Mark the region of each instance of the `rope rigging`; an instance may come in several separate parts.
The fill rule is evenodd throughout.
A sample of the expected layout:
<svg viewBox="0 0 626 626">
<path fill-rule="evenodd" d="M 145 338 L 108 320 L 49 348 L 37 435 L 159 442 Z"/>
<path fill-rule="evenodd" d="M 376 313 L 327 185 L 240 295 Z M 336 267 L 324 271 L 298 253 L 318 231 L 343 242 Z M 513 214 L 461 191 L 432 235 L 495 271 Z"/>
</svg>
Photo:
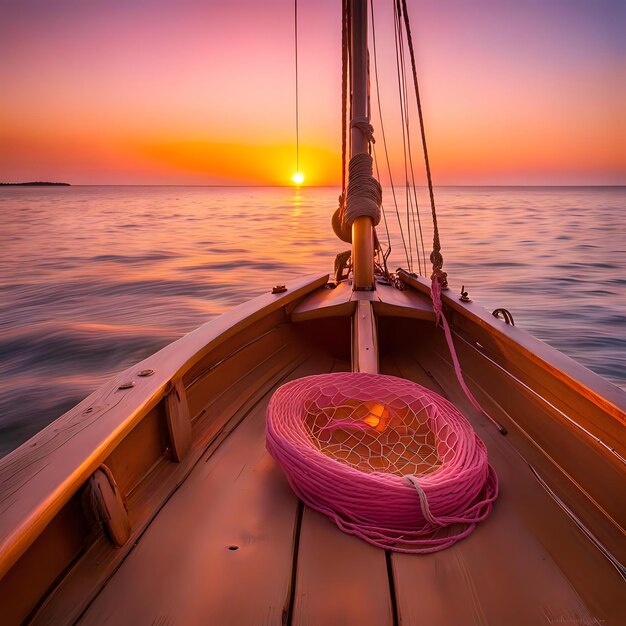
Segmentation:
<svg viewBox="0 0 626 626">
<path fill-rule="evenodd" d="M 410 118 L 408 68 L 404 48 L 408 48 L 411 75 L 419 124 L 419 133 L 423 155 L 433 226 L 433 243 L 430 259 L 432 266 L 431 278 L 436 278 L 444 289 L 447 285 L 447 274 L 443 270 L 443 262 L 430 164 L 427 147 L 423 112 L 418 81 L 412 33 L 406 0 L 391 0 L 393 8 L 395 57 L 400 113 L 405 194 L 405 224 L 400 216 L 400 209 L 389 156 L 389 148 L 383 120 L 379 80 L 374 6 L 369 0 L 369 11 L 371 18 L 371 37 L 374 67 L 374 82 L 376 90 L 376 101 L 385 160 L 399 232 L 405 257 L 409 271 L 414 271 L 414 260 L 420 274 L 426 274 L 426 254 L 413 157 Z M 351 187 L 348 174 L 350 170 L 346 156 L 349 148 L 348 129 L 356 126 L 364 132 L 368 139 L 369 149 L 376 165 L 376 175 L 380 177 L 376 155 L 372 125 L 366 117 L 348 121 L 350 96 L 349 71 L 351 54 L 350 45 L 350 0 L 342 1 L 342 186 L 338 209 L 334 213 L 332 221 L 333 229 L 341 240 L 350 243 L 352 239 L 351 224 L 360 211 L 356 206 L 363 205 L 362 214 L 374 217 L 376 224 L 381 220 L 373 206 L 378 200 L 380 184 L 369 181 L 370 172 L 355 166 L 352 171 L 359 173 L 359 183 Z M 382 196 L 380 206 L 387 230 L 388 247 L 383 257 L 384 266 L 391 251 L 391 243 Z M 351 211 L 347 211 L 348 195 L 353 195 L 349 202 Z M 378 253 L 381 246 L 376 239 Z"/>
<path fill-rule="evenodd" d="M 397 220 L 400 227 L 400 233 L 407 263 L 409 266 L 409 256 L 403 230 L 402 231 L 400 216 L 390 162 L 387 141 L 385 132 L 380 95 L 378 71 L 376 36 L 373 2 L 373 0 L 370 0 L 371 27 L 372 31 L 372 41 L 374 65 L 374 71 L 379 118 L 381 132 L 387 168 Z M 391 251 L 391 240 L 388 229 L 384 206 L 382 206 L 383 214 L 387 231 L 388 242 L 388 249 L 385 256 L 388 257 Z M 380 174 L 377 167 L 377 175 L 380 180 Z M 374 148 L 374 156 L 376 161 L 376 152 Z"/>
<path fill-rule="evenodd" d="M 369 149 L 368 153 L 360 153 L 353 156 L 350 160 L 348 167 L 348 184 L 346 189 L 345 184 L 347 117 L 348 89 L 347 84 L 347 60 L 350 56 L 349 17 L 349 2 L 344 0 L 343 5 L 342 48 L 342 193 L 339 198 L 339 206 L 333 215 L 331 223 L 334 231 L 341 240 L 348 242 L 352 241 L 351 227 L 353 222 L 359 217 L 371 217 L 374 227 L 381 221 L 382 187 L 378 181 L 373 175 L 373 159 L 371 155 L 372 146 L 375 142 L 374 135 L 374 129 L 369 120 L 369 116 L 361 116 L 353 117 L 350 122 L 350 128 L 358 128 L 366 138 Z"/>
<path fill-rule="evenodd" d="M 398 55 L 400 62 L 400 69 L 399 90 L 401 94 L 403 107 L 404 127 L 406 131 L 406 143 L 405 166 L 409 173 L 411 180 L 406 179 L 407 199 L 407 204 L 411 212 L 411 221 L 418 265 L 419 273 L 422 273 L 422 263 L 420 259 L 420 249 L 423 260 L 423 271 L 426 271 L 425 249 L 417 193 L 417 186 L 415 180 L 415 171 L 412 156 L 412 144 L 410 128 L 409 99 L 406 77 L 405 62 L 404 37 L 400 20 L 400 3 L 396 0 L 394 7 L 394 17 L 396 21 L 397 29 L 396 44 L 398 48 Z M 420 238 L 419 246 L 416 228 L 416 215 Z M 406 165 L 407 155 L 408 157 L 408 169 Z"/>
<path fill-rule="evenodd" d="M 406 123 L 406 101 L 403 78 L 404 72 L 404 67 L 399 40 L 399 33 L 401 35 L 397 13 L 397 2 L 394 1 L 393 7 L 394 11 L 394 38 L 396 65 L 396 70 L 401 121 L 402 141 L 405 187 L 406 215 L 406 222 L 410 260 L 409 265 L 409 271 L 413 271 L 413 250 L 411 240 L 411 232 L 410 209 L 411 198 L 409 192 L 407 150 Z"/>
<path fill-rule="evenodd" d="M 447 287 L 447 273 L 443 271 L 443 259 L 438 228 L 433 186 L 425 132 L 425 128 L 415 60 L 411 29 L 406 0 L 401 0 L 402 4 L 402 12 L 410 55 L 412 72 L 419 122 L 428 187 L 431 209 L 433 224 L 433 248 L 430 257 L 433 267 L 431 278 L 438 280 L 442 288 Z"/>
<path fill-rule="evenodd" d="M 298 0 L 294 0 L 294 37 L 295 59 L 295 118 L 296 140 L 296 175 L 300 173 L 299 162 L 299 80 L 298 47 Z"/>
<path fill-rule="evenodd" d="M 464 416 L 439 394 L 407 380 L 375 373 L 345 372 L 299 378 L 280 387 L 271 397 L 266 414 L 266 448 L 282 468 L 294 492 L 305 504 L 329 517 L 340 529 L 383 549 L 409 553 L 428 553 L 444 549 L 470 534 L 489 514 L 498 495 L 498 479 L 488 460 L 486 447 Z M 368 216 L 375 227 L 383 216 L 389 237 L 382 201 L 382 188 L 372 169 L 379 175 L 373 127 L 370 122 L 369 59 L 365 52 L 367 0 L 343 0 L 342 33 L 342 192 L 332 221 L 335 232 L 343 241 L 351 241 L 353 221 Z M 412 157 L 403 29 L 407 33 L 434 224 L 432 261 L 433 265 L 431 297 L 437 325 L 441 323 L 460 385 L 475 409 L 483 411 L 464 381 L 444 311 L 440 292 L 445 282 L 431 178 L 406 1 L 394 0 L 394 32 L 405 173 L 407 247 L 395 193 L 382 117 L 376 55 L 373 4 L 370 0 L 376 86 L 383 144 L 392 187 L 393 199 L 409 268 L 412 269 L 414 243 L 418 268 L 421 273 L 420 242 L 425 271 L 426 263 Z M 392 243 L 380 262 L 381 248 L 374 231 L 374 250 L 361 239 L 363 225 L 371 237 L 369 219 L 355 225 L 355 254 L 375 255 L 374 270 L 395 284 L 385 265 Z M 354 9 L 355 46 L 360 54 L 354 56 L 355 94 L 350 100 L 356 114 L 348 124 L 348 63 L 350 59 L 350 6 Z M 337 256 L 336 272 L 341 278 L 351 250 Z M 360 132 L 350 133 L 351 157 L 346 169 L 347 132 L 356 128 Z"/>
</svg>

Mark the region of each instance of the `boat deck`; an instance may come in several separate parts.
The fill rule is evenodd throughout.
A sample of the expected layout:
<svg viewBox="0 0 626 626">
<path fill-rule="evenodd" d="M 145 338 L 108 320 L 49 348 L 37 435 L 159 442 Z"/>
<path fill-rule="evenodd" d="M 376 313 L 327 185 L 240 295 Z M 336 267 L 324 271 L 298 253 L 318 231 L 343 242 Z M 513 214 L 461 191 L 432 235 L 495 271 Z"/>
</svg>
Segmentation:
<svg viewBox="0 0 626 626">
<path fill-rule="evenodd" d="M 515 448 L 515 435 L 503 437 L 491 422 L 468 406 L 446 361 L 426 350 L 420 357 L 386 356 L 381 363 L 381 372 L 406 377 L 446 395 L 464 412 L 486 444 L 500 480 L 501 494 L 490 517 L 468 538 L 445 551 L 429 555 L 407 555 L 385 552 L 341 532 L 322 515 L 303 506 L 291 491 L 284 476 L 265 450 L 264 425 L 266 407 L 274 387 L 268 387 L 259 403 L 232 416 L 233 429 L 218 447 L 207 451 L 184 482 L 160 510 L 123 563 L 81 617 L 81 624 L 215 624 L 220 626 L 258 624 L 424 625 L 497 624 L 605 624 L 626 622 L 626 615 L 615 616 L 616 598 L 623 597 L 625 584 L 615 569 L 551 497 Z M 348 364 L 317 353 L 301 363 L 282 381 L 312 374 L 350 369 Z"/>
</svg>

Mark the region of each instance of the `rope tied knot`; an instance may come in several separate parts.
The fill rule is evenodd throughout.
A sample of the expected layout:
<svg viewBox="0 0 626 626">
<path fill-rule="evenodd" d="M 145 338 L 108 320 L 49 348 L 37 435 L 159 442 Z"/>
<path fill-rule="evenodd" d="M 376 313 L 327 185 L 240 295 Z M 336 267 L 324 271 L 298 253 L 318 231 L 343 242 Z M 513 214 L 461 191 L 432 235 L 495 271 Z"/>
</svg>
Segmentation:
<svg viewBox="0 0 626 626">
<path fill-rule="evenodd" d="M 374 128 L 367 117 L 363 116 L 357 116 L 352 119 L 350 123 L 350 128 L 357 128 L 364 134 L 367 139 L 369 143 L 375 143 L 374 132 Z"/>
<path fill-rule="evenodd" d="M 435 280 L 435 278 L 439 284 L 442 289 L 448 288 L 447 273 L 443 271 L 443 257 L 439 249 L 439 245 L 429 254 L 433 269 L 431 276 L 431 280 Z"/>
</svg>

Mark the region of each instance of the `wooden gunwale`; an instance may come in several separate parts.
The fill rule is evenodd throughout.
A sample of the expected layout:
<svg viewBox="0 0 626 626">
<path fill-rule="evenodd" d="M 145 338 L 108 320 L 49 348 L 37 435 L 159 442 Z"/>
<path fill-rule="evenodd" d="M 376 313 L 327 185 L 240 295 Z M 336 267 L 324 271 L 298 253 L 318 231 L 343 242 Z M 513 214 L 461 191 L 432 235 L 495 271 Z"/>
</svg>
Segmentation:
<svg viewBox="0 0 626 626">
<path fill-rule="evenodd" d="M 509 434 L 495 441 L 510 442 L 516 450 L 576 516 L 597 544 L 603 545 L 618 560 L 624 560 L 624 529 L 626 520 L 621 502 L 620 487 L 626 477 L 626 467 L 621 459 L 577 427 L 572 427 L 570 418 L 554 407 L 549 401 L 519 380 L 506 369 L 489 359 L 473 345 L 463 340 L 455 332 L 455 344 L 466 382 L 489 416 L 507 428 Z M 428 361 L 428 368 L 423 375 L 433 377 L 444 376 L 447 381 L 452 365 L 447 345 L 441 333 L 430 335 L 423 332 L 417 341 L 420 362 Z M 440 394 L 465 397 L 454 377 L 446 389 L 437 389 Z M 497 430 L 491 424 L 485 428 L 490 433 Z"/>
<path fill-rule="evenodd" d="M 626 427 L 626 392 L 604 379 L 547 344 L 519 328 L 506 324 L 475 303 L 464 303 L 444 292 L 441 297 L 443 301 L 456 315 L 453 320 L 461 322 L 464 318 L 473 324 L 467 328 L 471 335 L 477 336 L 476 331 L 481 329 L 496 340 L 500 346 L 511 352 L 506 354 L 508 362 L 527 373 L 530 365 L 537 366 L 567 388 L 596 406 Z M 405 284 L 425 294 L 430 295 L 430 284 L 426 279 L 413 275 L 401 270 L 398 275 Z"/>
<path fill-rule="evenodd" d="M 13 452 L 0 460 L 0 578 L 8 571 L 63 506 L 119 443 L 164 396 L 169 390 L 171 379 L 180 377 L 212 350 L 241 330 L 253 324 L 268 314 L 298 299 L 326 283 L 329 275 L 325 274 L 296 280 L 285 293 L 262 295 L 209 322 L 136 365 L 115 376 L 112 380 Z M 153 368 L 156 374 L 148 377 L 137 377 L 138 371 Z M 118 388 L 125 382 L 133 382 L 134 386 L 123 391 Z"/>
<path fill-rule="evenodd" d="M 626 465 L 626 460 L 621 453 L 592 432 L 588 430 L 558 406 L 554 404 L 537 390 L 516 376 L 516 373 L 504 367 L 490 356 L 485 350 L 477 347 L 473 341 L 467 338 L 466 333 L 453 330 L 452 332 L 455 340 L 463 343 L 468 349 L 477 353 L 506 376 L 515 385 L 524 389 L 526 394 L 535 397 L 539 402 L 543 404 L 546 410 L 552 411 L 558 414 L 570 425 L 576 430 L 602 448 L 606 452 L 616 458 L 621 464 Z"/>
<path fill-rule="evenodd" d="M 443 338 L 439 335 L 433 343 L 426 342 L 426 350 L 393 353 L 386 360 L 383 371 L 411 379 L 443 395 L 463 412 L 487 446 L 490 460 L 498 473 L 501 483 L 500 495 L 488 520 L 480 525 L 468 540 L 460 542 L 448 550 L 419 558 L 398 554 L 392 555 L 400 623 L 405 624 L 437 623 L 442 624 L 474 623 L 517 624 L 540 623 L 568 618 L 574 622 L 623 623 L 618 616 L 624 614 L 624 606 L 617 603 L 624 580 L 612 570 L 615 563 L 593 545 L 583 528 L 568 513 L 566 520 L 563 508 L 537 476 L 535 467 L 545 474 L 551 461 L 513 424 L 509 424 L 509 434 L 503 437 L 486 417 L 471 406 L 457 382 Z M 487 393 L 477 392 L 479 401 L 489 410 L 494 403 Z M 457 602 L 449 603 L 450 592 L 457 595 Z M 390 371 L 389 361 L 394 361 L 397 372 Z M 550 470 L 550 481 L 554 483 L 554 471 Z"/>
<path fill-rule="evenodd" d="M 37 611 L 32 620 L 33 624 L 45 624 L 76 620 L 105 585 L 111 574 L 125 559 L 162 508 L 180 487 L 202 458 L 208 460 L 211 456 L 248 415 L 267 393 L 268 388 L 281 383 L 305 362 L 310 355 L 299 350 L 290 350 L 287 355 L 284 349 L 279 349 L 241 377 L 235 384 L 216 396 L 208 406 L 205 414 L 211 413 L 209 420 L 199 419 L 193 426 L 193 443 L 189 454 L 180 464 L 160 463 L 141 485 L 141 489 L 136 490 L 127 498 L 132 530 L 131 540 L 120 549 L 112 549 L 110 542 L 103 536 L 94 542 Z"/>
<path fill-rule="evenodd" d="M 113 577 L 80 617 L 82 624 L 157 622 L 166 614 L 179 623 L 247 624 L 256 622 L 270 624 L 284 623 L 292 594 L 294 555 L 297 550 L 298 501 L 281 472 L 269 458 L 263 437 L 266 407 L 272 392 L 281 381 L 330 370 L 333 361 L 329 356 L 309 354 L 277 382 L 263 385 L 261 397 L 229 426 L 229 433 L 203 455 L 188 478 L 165 504 Z M 145 568 L 146 555 L 153 562 Z M 232 584 L 233 579 L 240 581 L 240 586 Z M 142 585 L 134 585 L 139 578 Z"/>
</svg>

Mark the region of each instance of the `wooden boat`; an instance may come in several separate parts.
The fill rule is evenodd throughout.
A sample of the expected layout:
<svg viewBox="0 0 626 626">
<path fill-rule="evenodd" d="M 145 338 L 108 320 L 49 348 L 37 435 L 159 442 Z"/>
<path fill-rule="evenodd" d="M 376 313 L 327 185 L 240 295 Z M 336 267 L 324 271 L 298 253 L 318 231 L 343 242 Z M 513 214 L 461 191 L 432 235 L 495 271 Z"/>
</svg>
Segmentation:
<svg viewBox="0 0 626 626">
<path fill-rule="evenodd" d="M 626 393 L 555 350 L 474 304 L 444 292 L 443 302 L 466 380 L 486 412 L 476 411 L 460 388 L 442 330 L 436 326 L 428 280 L 400 270 L 403 291 L 374 277 L 372 225 L 365 216 L 353 224 L 354 279 L 330 284 L 326 273 L 294 281 L 261 296 L 208 323 L 119 375 L 0 462 L 0 600 L 2 624 L 327 624 L 626 624 L 625 461 Z M 300 503 L 264 447 L 265 408 L 272 393 L 283 382 L 310 374 L 350 370 L 382 372 L 416 381 L 448 398 L 461 410 L 487 445 L 490 460 L 499 475 L 501 494 L 491 515 L 470 537 L 441 552 L 419 556 L 383 551 L 337 529 L 328 519 Z M 364 2 L 352 0 L 353 36 L 364 32 Z M 355 114 L 366 85 L 357 78 L 353 89 Z M 354 54 L 353 63 L 364 63 L 364 54 Z"/>
</svg>

